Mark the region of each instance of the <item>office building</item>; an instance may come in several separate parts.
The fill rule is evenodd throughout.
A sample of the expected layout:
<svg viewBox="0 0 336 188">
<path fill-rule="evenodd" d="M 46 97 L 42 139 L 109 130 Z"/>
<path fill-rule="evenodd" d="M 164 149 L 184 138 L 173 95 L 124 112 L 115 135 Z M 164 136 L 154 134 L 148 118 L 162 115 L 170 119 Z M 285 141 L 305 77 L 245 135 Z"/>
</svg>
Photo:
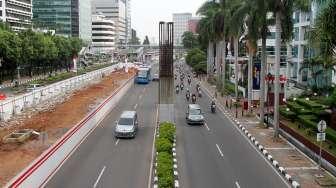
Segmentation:
<svg viewBox="0 0 336 188">
<path fill-rule="evenodd" d="M 128 42 L 131 38 L 131 7 L 130 0 L 93 0 L 92 3 L 92 12 L 95 13 L 102 13 L 106 18 L 111 19 L 114 21 L 116 29 L 116 44 L 124 44 Z"/>
<path fill-rule="evenodd" d="M 111 19 L 106 18 L 104 15 L 100 14 L 94 14 L 92 17 L 92 51 L 97 52 L 110 52 L 114 50 L 115 46 L 115 24 L 113 20 Z"/>
<path fill-rule="evenodd" d="M 41 27 L 56 30 L 56 34 L 66 36 L 79 37 L 86 41 L 91 41 L 91 25 L 92 21 L 91 10 L 91 0 L 33 0 L 33 16 L 35 21 L 38 22 L 40 28 Z"/>
<path fill-rule="evenodd" d="M 290 80 L 303 85 L 312 85 L 316 84 L 322 86 L 330 85 L 331 80 L 331 75 L 323 75 L 330 77 L 330 79 L 323 79 L 321 75 L 317 75 L 316 78 L 312 78 L 311 69 L 302 68 L 303 63 L 314 56 L 314 51 L 313 47 L 309 44 L 308 40 L 309 34 L 310 29 L 314 26 L 315 20 L 317 15 L 320 10 L 319 4 L 315 2 L 317 1 L 312 1 L 310 12 L 296 11 L 293 14 L 293 19 L 294 25 L 292 41 L 290 43 L 288 50 L 289 50 L 288 54 L 291 56 L 288 60 L 288 76 Z M 316 71 L 323 68 L 315 67 Z"/>
<path fill-rule="evenodd" d="M 32 21 L 32 0 L 3 0 L 1 1 L 0 2 L 0 17 L 3 22 L 7 22 L 14 31 L 18 31 L 26 29 L 31 27 Z"/>
<path fill-rule="evenodd" d="M 192 14 L 190 13 L 176 13 L 174 14 L 173 14 L 174 32 L 174 45 L 178 45 L 182 44 L 182 36 L 184 32 L 188 31 L 188 21 L 192 18 Z"/>
</svg>

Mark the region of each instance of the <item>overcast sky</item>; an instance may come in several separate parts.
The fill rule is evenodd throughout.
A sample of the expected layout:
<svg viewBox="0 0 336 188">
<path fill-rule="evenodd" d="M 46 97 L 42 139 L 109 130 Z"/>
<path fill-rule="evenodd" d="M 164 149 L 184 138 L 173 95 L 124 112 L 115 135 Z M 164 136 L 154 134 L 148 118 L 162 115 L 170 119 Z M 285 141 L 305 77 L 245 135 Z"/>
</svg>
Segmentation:
<svg viewBox="0 0 336 188">
<path fill-rule="evenodd" d="M 157 43 L 158 41 L 159 21 L 172 21 L 172 13 L 181 13 L 188 12 L 193 13 L 193 16 L 195 16 L 195 13 L 200 6 L 206 1 L 204 0 L 131 0 L 132 22 L 132 28 L 136 29 L 138 37 L 140 38 L 142 42 L 145 35 L 148 35 L 151 41 L 154 36 Z"/>
</svg>

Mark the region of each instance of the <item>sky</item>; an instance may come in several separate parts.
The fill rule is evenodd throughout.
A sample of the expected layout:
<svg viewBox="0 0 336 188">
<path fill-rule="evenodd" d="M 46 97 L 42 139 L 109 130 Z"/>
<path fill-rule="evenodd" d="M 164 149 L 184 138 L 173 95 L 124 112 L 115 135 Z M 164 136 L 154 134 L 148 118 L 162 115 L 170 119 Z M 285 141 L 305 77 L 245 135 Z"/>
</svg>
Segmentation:
<svg viewBox="0 0 336 188">
<path fill-rule="evenodd" d="M 192 13 L 194 17 L 197 10 L 206 0 L 132 0 L 131 3 L 132 28 L 137 31 L 137 36 L 141 39 L 141 43 L 147 34 L 151 42 L 154 36 L 156 42 L 158 42 L 159 24 L 160 21 L 164 21 L 167 22 L 172 21 L 172 13 L 183 13 L 187 12 Z"/>
</svg>

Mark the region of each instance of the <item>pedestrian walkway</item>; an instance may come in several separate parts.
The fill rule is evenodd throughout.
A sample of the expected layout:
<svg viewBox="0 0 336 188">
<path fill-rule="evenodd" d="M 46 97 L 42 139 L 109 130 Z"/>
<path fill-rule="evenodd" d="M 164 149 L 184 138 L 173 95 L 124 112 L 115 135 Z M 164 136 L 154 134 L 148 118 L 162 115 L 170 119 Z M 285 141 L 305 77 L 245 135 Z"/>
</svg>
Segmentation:
<svg viewBox="0 0 336 188">
<path fill-rule="evenodd" d="M 274 132 L 273 128 L 265 128 L 265 126 L 259 123 L 257 116 L 256 118 L 257 109 L 253 109 L 252 114 L 247 115 L 246 112 L 242 113 L 242 107 L 235 108 L 232 102 L 232 97 L 228 96 L 221 97 L 218 93 L 217 98 L 217 102 L 221 103 L 224 107 L 227 113 L 225 114 L 235 117 L 237 111 L 237 118 L 239 121 L 248 131 L 268 152 L 274 159 L 278 161 L 281 166 L 283 166 L 287 173 L 291 175 L 295 181 L 299 182 L 300 186 L 303 187 L 315 188 L 320 187 L 336 187 L 336 178 L 329 173 L 323 170 L 319 170 L 318 165 L 291 144 L 288 141 L 281 137 L 275 140 L 273 136 Z M 206 89 L 214 97 L 216 92 L 216 87 L 211 85 L 203 79 L 201 83 L 204 89 Z"/>
</svg>

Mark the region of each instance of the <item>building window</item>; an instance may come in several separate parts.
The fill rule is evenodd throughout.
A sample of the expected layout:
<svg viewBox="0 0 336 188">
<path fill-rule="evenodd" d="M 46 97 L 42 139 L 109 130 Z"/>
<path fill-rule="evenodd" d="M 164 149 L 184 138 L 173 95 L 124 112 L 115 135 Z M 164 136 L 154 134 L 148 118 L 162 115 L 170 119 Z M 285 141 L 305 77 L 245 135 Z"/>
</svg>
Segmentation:
<svg viewBox="0 0 336 188">
<path fill-rule="evenodd" d="M 297 45 L 293 47 L 292 50 L 293 57 L 296 58 L 298 57 L 298 46 Z"/>
<path fill-rule="evenodd" d="M 299 41 L 299 28 L 297 27 L 295 28 L 294 29 L 294 39 L 295 41 Z"/>
<path fill-rule="evenodd" d="M 302 81 L 305 82 L 308 80 L 308 71 L 306 70 L 302 70 Z"/>
</svg>

